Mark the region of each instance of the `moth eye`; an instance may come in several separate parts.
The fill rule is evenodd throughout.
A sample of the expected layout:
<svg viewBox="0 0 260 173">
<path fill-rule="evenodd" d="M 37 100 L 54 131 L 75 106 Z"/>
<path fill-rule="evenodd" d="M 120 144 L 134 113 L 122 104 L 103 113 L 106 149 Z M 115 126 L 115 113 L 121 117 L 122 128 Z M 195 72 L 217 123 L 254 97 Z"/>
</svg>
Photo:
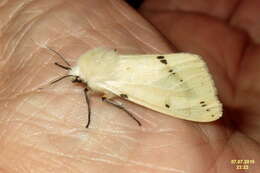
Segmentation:
<svg viewBox="0 0 260 173">
<path fill-rule="evenodd" d="M 82 81 L 79 76 L 76 76 L 74 80 L 72 80 L 73 83 L 77 82 L 81 83 Z"/>
</svg>

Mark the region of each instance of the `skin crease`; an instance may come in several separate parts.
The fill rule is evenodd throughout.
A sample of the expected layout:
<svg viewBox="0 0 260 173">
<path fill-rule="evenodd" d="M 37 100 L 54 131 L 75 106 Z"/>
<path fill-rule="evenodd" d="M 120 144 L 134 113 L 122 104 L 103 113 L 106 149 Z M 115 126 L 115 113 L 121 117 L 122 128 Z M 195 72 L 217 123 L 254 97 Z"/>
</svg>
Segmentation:
<svg viewBox="0 0 260 173">
<path fill-rule="evenodd" d="M 67 1 L 63 0 L 43 1 L 28 1 L 23 0 L 11 1 L 6 0 L 0 2 L 0 67 L 1 71 L 0 108 L 0 172 L 10 173 L 37 172 L 75 172 L 122 172 L 191 173 L 199 173 L 238 172 L 230 162 L 233 159 L 255 159 L 255 164 L 249 165 L 250 172 L 253 173 L 260 169 L 258 162 L 260 158 L 260 116 L 259 99 L 260 85 L 259 81 L 260 31 L 259 15 L 257 12 L 260 2 L 256 0 L 249 1 L 223 0 L 218 1 L 210 0 L 185 1 L 165 0 L 162 4 L 155 0 L 146 0 L 139 11 L 135 11 L 119 0 L 89 0 Z M 210 123 L 199 123 L 176 119 L 147 109 L 117 98 L 144 124 L 140 127 L 123 112 L 101 101 L 100 97 L 95 94 L 91 96 L 92 120 L 89 130 L 84 128 L 87 121 L 87 109 L 83 93 L 83 86 L 71 83 L 69 79 L 61 81 L 50 87 L 48 83 L 67 72 L 53 65 L 54 62 L 63 62 L 47 50 L 44 45 L 51 47 L 66 57 L 71 64 L 75 63 L 76 59 L 88 49 L 103 46 L 114 48 L 123 53 L 167 53 L 175 51 L 180 51 L 196 53 L 201 55 L 207 63 L 215 81 L 221 99 L 225 107 L 223 116 L 220 120 Z"/>
</svg>

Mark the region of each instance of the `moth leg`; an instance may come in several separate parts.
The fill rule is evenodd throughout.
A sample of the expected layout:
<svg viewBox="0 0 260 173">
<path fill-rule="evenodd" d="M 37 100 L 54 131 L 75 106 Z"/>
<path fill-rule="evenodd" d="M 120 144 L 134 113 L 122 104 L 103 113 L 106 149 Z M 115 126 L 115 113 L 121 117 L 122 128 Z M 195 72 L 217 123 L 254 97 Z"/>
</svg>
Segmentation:
<svg viewBox="0 0 260 173">
<path fill-rule="evenodd" d="M 85 88 L 84 91 L 86 101 L 88 109 L 88 121 L 86 126 L 84 127 L 88 128 L 90 124 L 91 118 L 91 110 L 90 103 L 88 95 L 88 90 L 89 92 L 88 88 Z"/>
<path fill-rule="evenodd" d="M 139 126 L 141 126 L 142 125 L 138 119 L 133 116 L 133 114 L 132 114 L 125 108 L 121 105 L 112 100 L 108 99 L 107 97 L 103 96 L 102 99 L 102 101 L 106 101 L 105 102 L 110 104 L 122 110 L 127 113 L 130 117 L 136 121 Z"/>
</svg>

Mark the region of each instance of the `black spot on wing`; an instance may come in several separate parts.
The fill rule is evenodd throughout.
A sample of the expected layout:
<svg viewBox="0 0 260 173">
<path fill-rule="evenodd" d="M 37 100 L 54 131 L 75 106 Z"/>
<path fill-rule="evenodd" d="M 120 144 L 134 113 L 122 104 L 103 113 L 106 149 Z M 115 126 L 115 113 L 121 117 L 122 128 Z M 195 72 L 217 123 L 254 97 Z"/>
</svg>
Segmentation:
<svg viewBox="0 0 260 173">
<path fill-rule="evenodd" d="M 170 108 L 170 105 L 166 104 L 165 105 L 166 108 Z"/>
<path fill-rule="evenodd" d="M 164 64 L 168 64 L 167 61 L 168 60 L 163 59 L 159 61 Z"/>
<path fill-rule="evenodd" d="M 166 57 L 162 56 L 157 56 L 157 59 L 164 59 Z"/>
<path fill-rule="evenodd" d="M 201 101 L 200 103 L 201 107 L 204 107 L 208 105 L 204 102 L 206 101 Z"/>
<path fill-rule="evenodd" d="M 167 71 L 172 75 L 175 75 L 176 73 L 172 70 L 174 69 L 171 69 Z"/>
<path fill-rule="evenodd" d="M 125 99 L 127 99 L 129 97 L 125 94 L 120 94 L 120 98 L 121 97 Z"/>
</svg>

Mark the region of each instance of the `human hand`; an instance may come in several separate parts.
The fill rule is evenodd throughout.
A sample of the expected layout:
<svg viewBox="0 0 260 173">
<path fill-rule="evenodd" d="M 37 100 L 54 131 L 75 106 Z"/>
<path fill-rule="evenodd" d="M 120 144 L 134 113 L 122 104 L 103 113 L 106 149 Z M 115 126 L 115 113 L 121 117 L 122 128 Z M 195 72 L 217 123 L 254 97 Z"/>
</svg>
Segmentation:
<svg viewBox="0 0 260 173">
<path fill-rule="evenodd" d="M 8 172 L 122 172 L 237 172 L 234 165 L 229 162 L 233 159 L 255 159 L 256 165 L 250 165 L 250 172 L 258 170 L 257 161 L 260 155 L 258 130 L 259 124 L 258 91 L 258 69 L 259 39 L 258 23 L 252 22 L 248 26 L 246 21 L 258 21 L 253 8 L 258 5 L 246 1 L 238 6 L 234 3 L 225 1 L 221 5 L 208 1 L 190 5 L 179 4 L 174 0 L 159 4 L 153 3 L 159 1 L 146 1 L 139 12 L 152 22 L 170 42 L 166 41 L 163 36 L 133 10 L 120 1 L 107 1 L 103 0 L 89 1 L 34 1 L 24 1 L 1 3 L 5 10 L 0 13 L 1 29 L 1 94 L 1 136 L 0 171 Z M 121 100 L 127 109 L 134 113 L 143 124 L 141 128 L 123 112 L 102 102 L 99 96 L 91 96 L 92 120 L 89 130 L 84 128 L 87 121 L 87 108 L 84 98 L 82 86 L 72 84 L 68 79 L 51 86 L 47 83 L 66 73 L 52 64 L 60 60 L 43 47 L 46 45 L 53 48 L 63 55 L 69 61 L 74 63 L 78 57 L 89 49 L 100 46 L 105 46 L 116 48 L 121 52 L 130 53 L 167 53 L 172 52 L 172 45 L 181 51 L 195 53 L 203 56 L 207 63 L 215 81 L 221 99 L 225 107 L 224 114 L 220 120 L 210 123 L 199 123 L 186 121 L 163 115 L 126 101 Z M 180 6 L 177 11 L 175 6 Z"/>
</svg>

